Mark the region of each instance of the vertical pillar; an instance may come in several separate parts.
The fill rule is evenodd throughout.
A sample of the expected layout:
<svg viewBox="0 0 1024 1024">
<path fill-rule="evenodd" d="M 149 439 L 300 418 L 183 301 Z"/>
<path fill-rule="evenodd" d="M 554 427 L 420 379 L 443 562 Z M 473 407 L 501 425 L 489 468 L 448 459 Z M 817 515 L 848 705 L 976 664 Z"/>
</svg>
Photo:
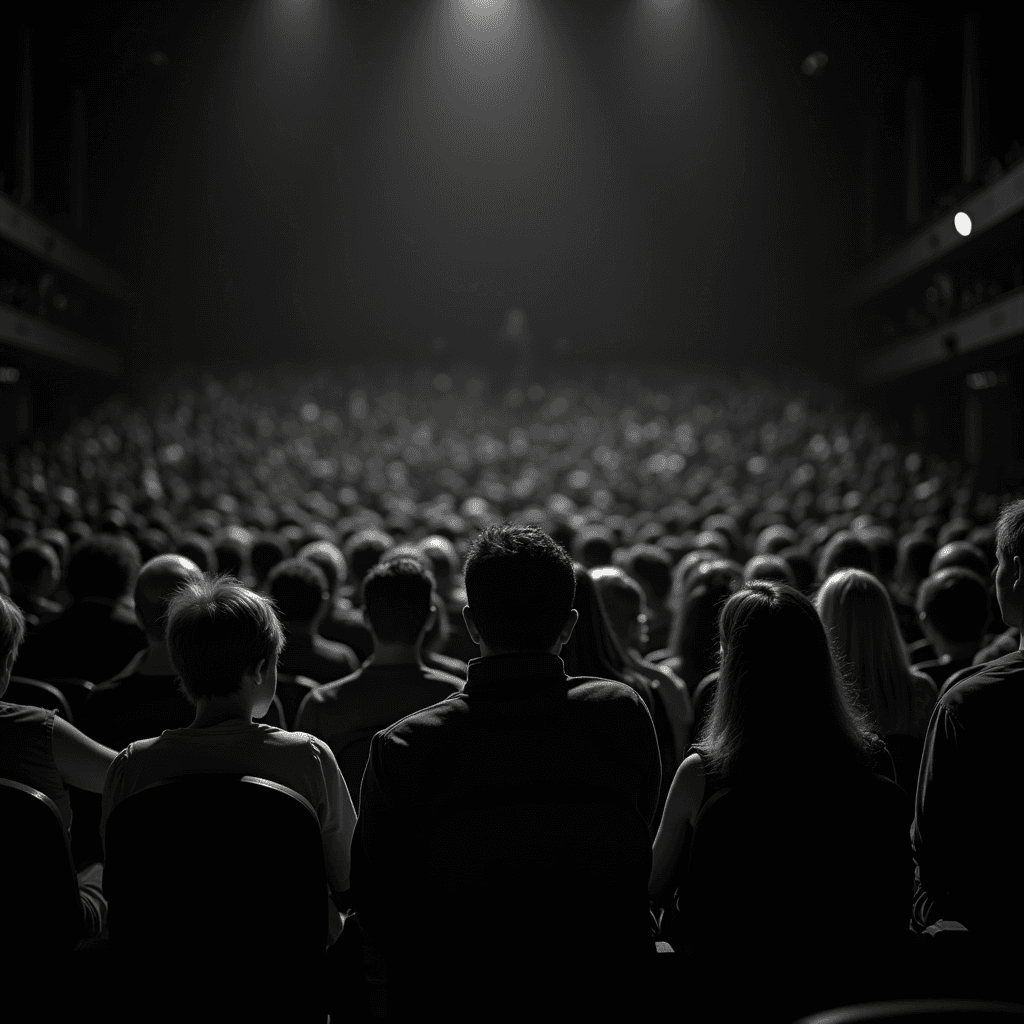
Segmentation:
<svg viewBox="0 0 1024 1024">
<path fill-rule="evenodd" d="M 72 97 L 72 135 L 70 181 L 70 209 L 72 221 L 78 231 L 84 234 L 87 224 L 88 170 L 88 141 L 86 97 L 82 88 L 75 87 Z"/>
<path fill-rule="evenodd" d="M 904 138 L 905 146 L 906 176 L 906 224 L 911 227 L 919 223 L 922 217 L 923 197 L 923 133 L 924 129 L 923 86 L 921 76 L 912 76 L 907 82 Z"/>
<path fill-rule="evenodd" d="M 18 65 L 18 118 L 16 134 L 17 198 L 22 205 L 31 205 L 34 199 L 34 149 L 33 126 L 34 116 L 31 53 L 31 30 L 24 25 L 19 32 Z"/>
<path fill-rule="evenodd" d="M 961 137 L 962 165 L 962 179 L 965 183 L 973 181 L 978 176 L 980 169 L 980 100 L 978 56 L 978 15 L 970 14 L 964 19 L 963 42 Z"/>
</svg>

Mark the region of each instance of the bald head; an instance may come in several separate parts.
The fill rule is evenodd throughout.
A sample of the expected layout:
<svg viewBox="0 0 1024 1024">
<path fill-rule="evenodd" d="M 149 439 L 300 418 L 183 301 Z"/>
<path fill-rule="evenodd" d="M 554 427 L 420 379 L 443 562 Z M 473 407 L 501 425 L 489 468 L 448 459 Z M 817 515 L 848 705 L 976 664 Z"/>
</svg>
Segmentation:
<svg viewBox="0 0 1024 1024">
<path fill-rule="evenodd" d="M 169 554 L 155 557 L 145 564 L 139 572 L 134 592 L 136 613 L 140 624 L 150 639 L 162 640 L 164 635 L 165 617 L 169 603 L 175 592 L 185 584 L 203 579 L 203 574 L 191 560 L 182 556 Z"/>
</svg>

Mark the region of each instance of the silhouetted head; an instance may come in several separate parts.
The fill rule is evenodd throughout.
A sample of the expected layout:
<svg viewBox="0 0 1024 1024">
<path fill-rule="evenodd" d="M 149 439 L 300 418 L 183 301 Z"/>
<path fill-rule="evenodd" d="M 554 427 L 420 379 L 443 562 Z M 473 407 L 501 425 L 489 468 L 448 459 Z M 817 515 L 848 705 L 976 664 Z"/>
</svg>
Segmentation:
<svg viewBox="0 0 1024 1024">
<path fill-rule="evenodd" d="M 421 640 L 436 613 L 435 598 L 435 582 L 432 575 L 417 558 L 398 557 L 384 559 L 368 573 L 364 581 L 364 614 L 376 640 L 382 643 L 412 646 Z"/>
<path fill-rule="evenodd" d="M 66 584 L 69 593 L 76 600 L 95 598 L 110 600 L 117 600 L 127 595 L 133 587 L 140 563 L 138 551 L 133 541 L 123 535 L 107 534 L 96 534 L 76 543 L 69 559 Z"/>
<path fill-rule="evenodd" d="M 170 554 L 158 556 L 149 561 L 140 569 L 134 590 L 134 602 L 137 621 L 150 640 L 164 641 L 166 632 L 166 617 L 169 604 L 175 593 L 188 583 L 197 582 L 203 578 L 203 574 L 192 560 L 180 555 Z"/>
</svg>

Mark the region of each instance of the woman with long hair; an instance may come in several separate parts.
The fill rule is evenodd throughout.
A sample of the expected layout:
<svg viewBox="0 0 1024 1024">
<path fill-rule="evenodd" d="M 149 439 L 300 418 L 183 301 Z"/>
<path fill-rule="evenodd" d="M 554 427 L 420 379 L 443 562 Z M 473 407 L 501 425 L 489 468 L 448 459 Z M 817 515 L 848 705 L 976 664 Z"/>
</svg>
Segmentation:
<svg viewBox="0 0 1024 1024">
<path fill-rule="evenodd" d="M 889 780 L 878 778 L 874 765 L 888 754 L 848 691 L 815 606 L 795 589 L 772 581 L 753 581 L 728 599 L 720 615 L 721 669 L 713 707 L 699 739 L 675 774 L 654 844 L 650 891 L 655 904 L 670 910 L 662 920 L 663 936 L 686 948 L 703 970 L 736 978 L 736 995 L 766 996 L 762 984 L 782 985 L 772 995 L 789 996 L 801 984 L 786 973 L 805 970 L 809 959 L 847 971 L 849 948 L 864 950 L 866 934 L 877 936 L 879 949 L 906 933 L 912 889 L 912 865 L 904 794 Z M 722 993 L 709 978 L 707 985 L 716 997 Z"/>
<path fill-rule="evenodd" d="M 937 695 L 936 687 L 930 678 L 912 668 L 900 631 L 891 599 L 885 587 L 871 574 L 857 569 L 847 569 L 834 574 L 826 580 L 816 598 L 816 606 L 823 623 L 832 640 L 836 656 L 873 728 L 890 745 L 897 768 L 897 781 L 908 791 L 915 786 L 921 745 Z"/>
</svg>

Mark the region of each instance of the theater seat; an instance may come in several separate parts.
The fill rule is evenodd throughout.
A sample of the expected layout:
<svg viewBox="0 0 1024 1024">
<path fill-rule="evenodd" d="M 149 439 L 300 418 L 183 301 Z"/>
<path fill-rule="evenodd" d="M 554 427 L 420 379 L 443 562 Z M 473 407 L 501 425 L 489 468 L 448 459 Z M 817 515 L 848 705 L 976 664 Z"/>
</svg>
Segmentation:
<svg viewBox="0 0 1024 1024">
<path fill-rule="evenodd" d="M 38 707 L 55 711 L 69 722 L 74 722 L 71 706 L 66 696 L 55 686 L 49 683 L 23 677 L 12 677 L 3 699 L 9 703 Z"/>
<path fill-rule="evenodd" d="M 281 703 L 284 720 L 284 729 L 293 729 L 298 708 L 302 701 L 312 690 L 316 689 L 318 684 L 307 677 L 282 674 L 278 673 L 276 699 Z"/>
<path fill-rule="evenodd" d="M 202 982 L 202 999 L 224 997 L 231 1004 L 233 987 L 241 982 L 264 1001 L 287 995 L 287 1019 L 323 1021 L 321 981 L 327 934 L 327 887 L 319 823 L 314 810 L 301 795 L 277 783 L 251 776 L 204 774 L 165 781 L 135 793 L 114 808 L 107 823 L 104 889 L 109 905 L 110 948 L 122 998 L 145 999 L 147 988 L 165 993 L 179 975 Z"/>
<path fill-rule="evenodd" d="M 922 1024 L 965 1024 L 969 1021 L 979 1020 L 991 1024 L 1003 1021 L 1019 1021 L 1024 1019 L 1024 1006 L 1016 1004 L 967 1000 L 909 1000 L 851 1006 L 830 1010 L 803 1018 L 796 1024 L 899 1024 L 918 1021 Z"/>
<path fill-rule="evenodd" d="M 73 715 L 77 718 L 85 701 L 95 688 L 92 682 L 76 677 L 55 677 L 44 680 L 62 692 L 67 699 Z"/>
<path fill-rule="evenodd" d="M 0 819 L 3 837 L 0 841 L 0 958 L 6 976 L 11 959 L 28 956 L 35 959 L 71 953 L 83 935 L 83 921 L 78 884 L 67 837 L 59 810 L 45 794 L 21 783 L 0 778 Z"/>
</svg>

